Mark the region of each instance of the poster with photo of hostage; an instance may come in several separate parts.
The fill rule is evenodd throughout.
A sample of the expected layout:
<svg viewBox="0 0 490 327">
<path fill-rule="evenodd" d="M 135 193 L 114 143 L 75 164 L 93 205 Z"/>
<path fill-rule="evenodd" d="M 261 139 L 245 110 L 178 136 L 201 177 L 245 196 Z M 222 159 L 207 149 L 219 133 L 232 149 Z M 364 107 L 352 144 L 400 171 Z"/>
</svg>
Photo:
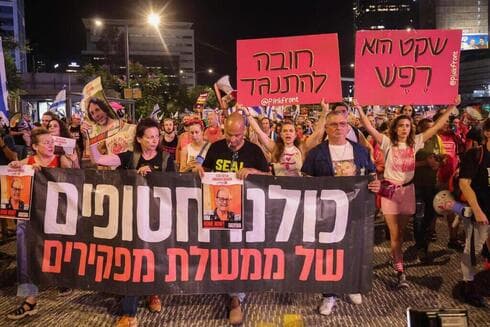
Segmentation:
<svg viewBox="0 0 490 327">
<path fill-rule="evenodd" d="M 22 219 L 26 220 L 30 219 L 31 198 L 32 194 L 34 170 L 31 166 L 23 166 L 22 170 L 10 168 L 7 166 L 0 166 L 0 218 Z"/>
<path fill-rule="evenodd" d="M 202 179 L 203 216 L 202 223 L 203 228 L 216 229 L 243 229 L 243 181 L 236 178 L 236 173 L 205 173 Z"/>
</svg>

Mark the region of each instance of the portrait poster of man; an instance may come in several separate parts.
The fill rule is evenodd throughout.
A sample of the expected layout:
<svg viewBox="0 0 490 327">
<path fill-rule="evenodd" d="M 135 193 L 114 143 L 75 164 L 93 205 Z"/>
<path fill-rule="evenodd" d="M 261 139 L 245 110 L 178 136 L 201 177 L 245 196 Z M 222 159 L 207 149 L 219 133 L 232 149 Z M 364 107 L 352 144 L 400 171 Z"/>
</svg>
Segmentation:
<svg viewBox="0 0 490 327">
<path fill-rule="evenodd" d="M 34 170 L 29 166 L 24 166 L 22 171 L 15 170 L 11 169 L 7 166 L 0 166 L 0 190 L 1 194 L 0 199 L 0 218 L 22 219 L 26 220 L 30 219 L 30 213 Z"/>
<path fill-rule="evenodd" d="M 235 173 L 206 173 L 202 179 L 203 215 L 202 224 L 203 228 L 216 229 L 243 229 L 243 181 L 236 178 Z"/>
</svg>

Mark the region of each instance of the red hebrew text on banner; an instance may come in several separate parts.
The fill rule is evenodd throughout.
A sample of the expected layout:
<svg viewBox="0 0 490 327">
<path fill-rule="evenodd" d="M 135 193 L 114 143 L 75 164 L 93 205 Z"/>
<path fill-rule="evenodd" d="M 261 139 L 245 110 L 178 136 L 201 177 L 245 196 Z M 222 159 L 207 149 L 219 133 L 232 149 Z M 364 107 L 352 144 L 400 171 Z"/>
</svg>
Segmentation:
<svg viewBox="0 0 490 327">
<path fill-rule="evenodd" d="M 356 35 L 355 76 L 355 96 L 361 105 L 434 104 L 452 104 L 458 93 L 459 79 L 459 67 L 461 30 L 419 30 L 405 31 L 386 30 L 384 31 L 358 31 Z"/>
<path fill-rule="evenodd" d="M 308 104 L 319 103 L 323 97 L 328 101 L 332 102 L 341 100 L 341 89 L 339 55 L 337 34 L 317 35 L 245 40 L 237 40 L 237 69 L 238 103 L 247 106 L 261 105 L 266 106 L 280 106 L 296 104 Z"/>
</svg>

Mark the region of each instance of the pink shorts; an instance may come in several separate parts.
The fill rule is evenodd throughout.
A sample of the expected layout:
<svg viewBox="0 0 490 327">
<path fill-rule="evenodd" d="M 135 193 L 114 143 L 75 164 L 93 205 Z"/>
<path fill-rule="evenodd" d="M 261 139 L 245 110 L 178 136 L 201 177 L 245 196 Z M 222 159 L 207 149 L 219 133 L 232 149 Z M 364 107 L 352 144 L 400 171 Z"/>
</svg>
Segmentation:
<svg viewBox="0 0 490 327">
<path fill-rule="evenodd" d="M 400 214 L 405 215 L 411 215 L 415 214 L 416 207 L 415 200 L 415 192 L 414 185 L 413 183 L 407 186 L 398 188 L 391 199 L 385 197 L 381 197 L 381 208 L 384 214 L 391 214 L 396 215 Z"/>
</svg>

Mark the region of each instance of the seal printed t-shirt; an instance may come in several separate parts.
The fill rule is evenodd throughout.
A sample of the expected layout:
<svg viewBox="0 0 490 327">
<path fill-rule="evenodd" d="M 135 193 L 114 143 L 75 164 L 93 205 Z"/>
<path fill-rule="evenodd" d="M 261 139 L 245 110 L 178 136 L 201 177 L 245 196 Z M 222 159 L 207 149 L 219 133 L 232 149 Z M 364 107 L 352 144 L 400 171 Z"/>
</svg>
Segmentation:
<svg viewBox="0 0 490 327">
<path fill-rule="evenodd" d="M 407 183 L 413 179 L 415 171 L 415 153 L 424 147 L 423 135 L 418 133 L 415 137 L 415 142 L 414 147 L 409 147 L 404 143 L 399 143 L 395 147 L 387 136 L 383 135 L 381 146 L 383 153 L 386 158 L 384 174 L 384 178 L 396 184 L 401 185 Z"/>
<path fill-rule="evenodd" d="M 209 149 L 202 165 L 205 169 L 216 172 L 236 172 L 242 168 L 253 168 L 265 172 L 269 171 L 267 162 L 262 152 L 258 146 L 247 141 L 244 144 L 238 151 L 234 152 L 228 147 L 225 139 L 212 143 Z"/>
</svg>

